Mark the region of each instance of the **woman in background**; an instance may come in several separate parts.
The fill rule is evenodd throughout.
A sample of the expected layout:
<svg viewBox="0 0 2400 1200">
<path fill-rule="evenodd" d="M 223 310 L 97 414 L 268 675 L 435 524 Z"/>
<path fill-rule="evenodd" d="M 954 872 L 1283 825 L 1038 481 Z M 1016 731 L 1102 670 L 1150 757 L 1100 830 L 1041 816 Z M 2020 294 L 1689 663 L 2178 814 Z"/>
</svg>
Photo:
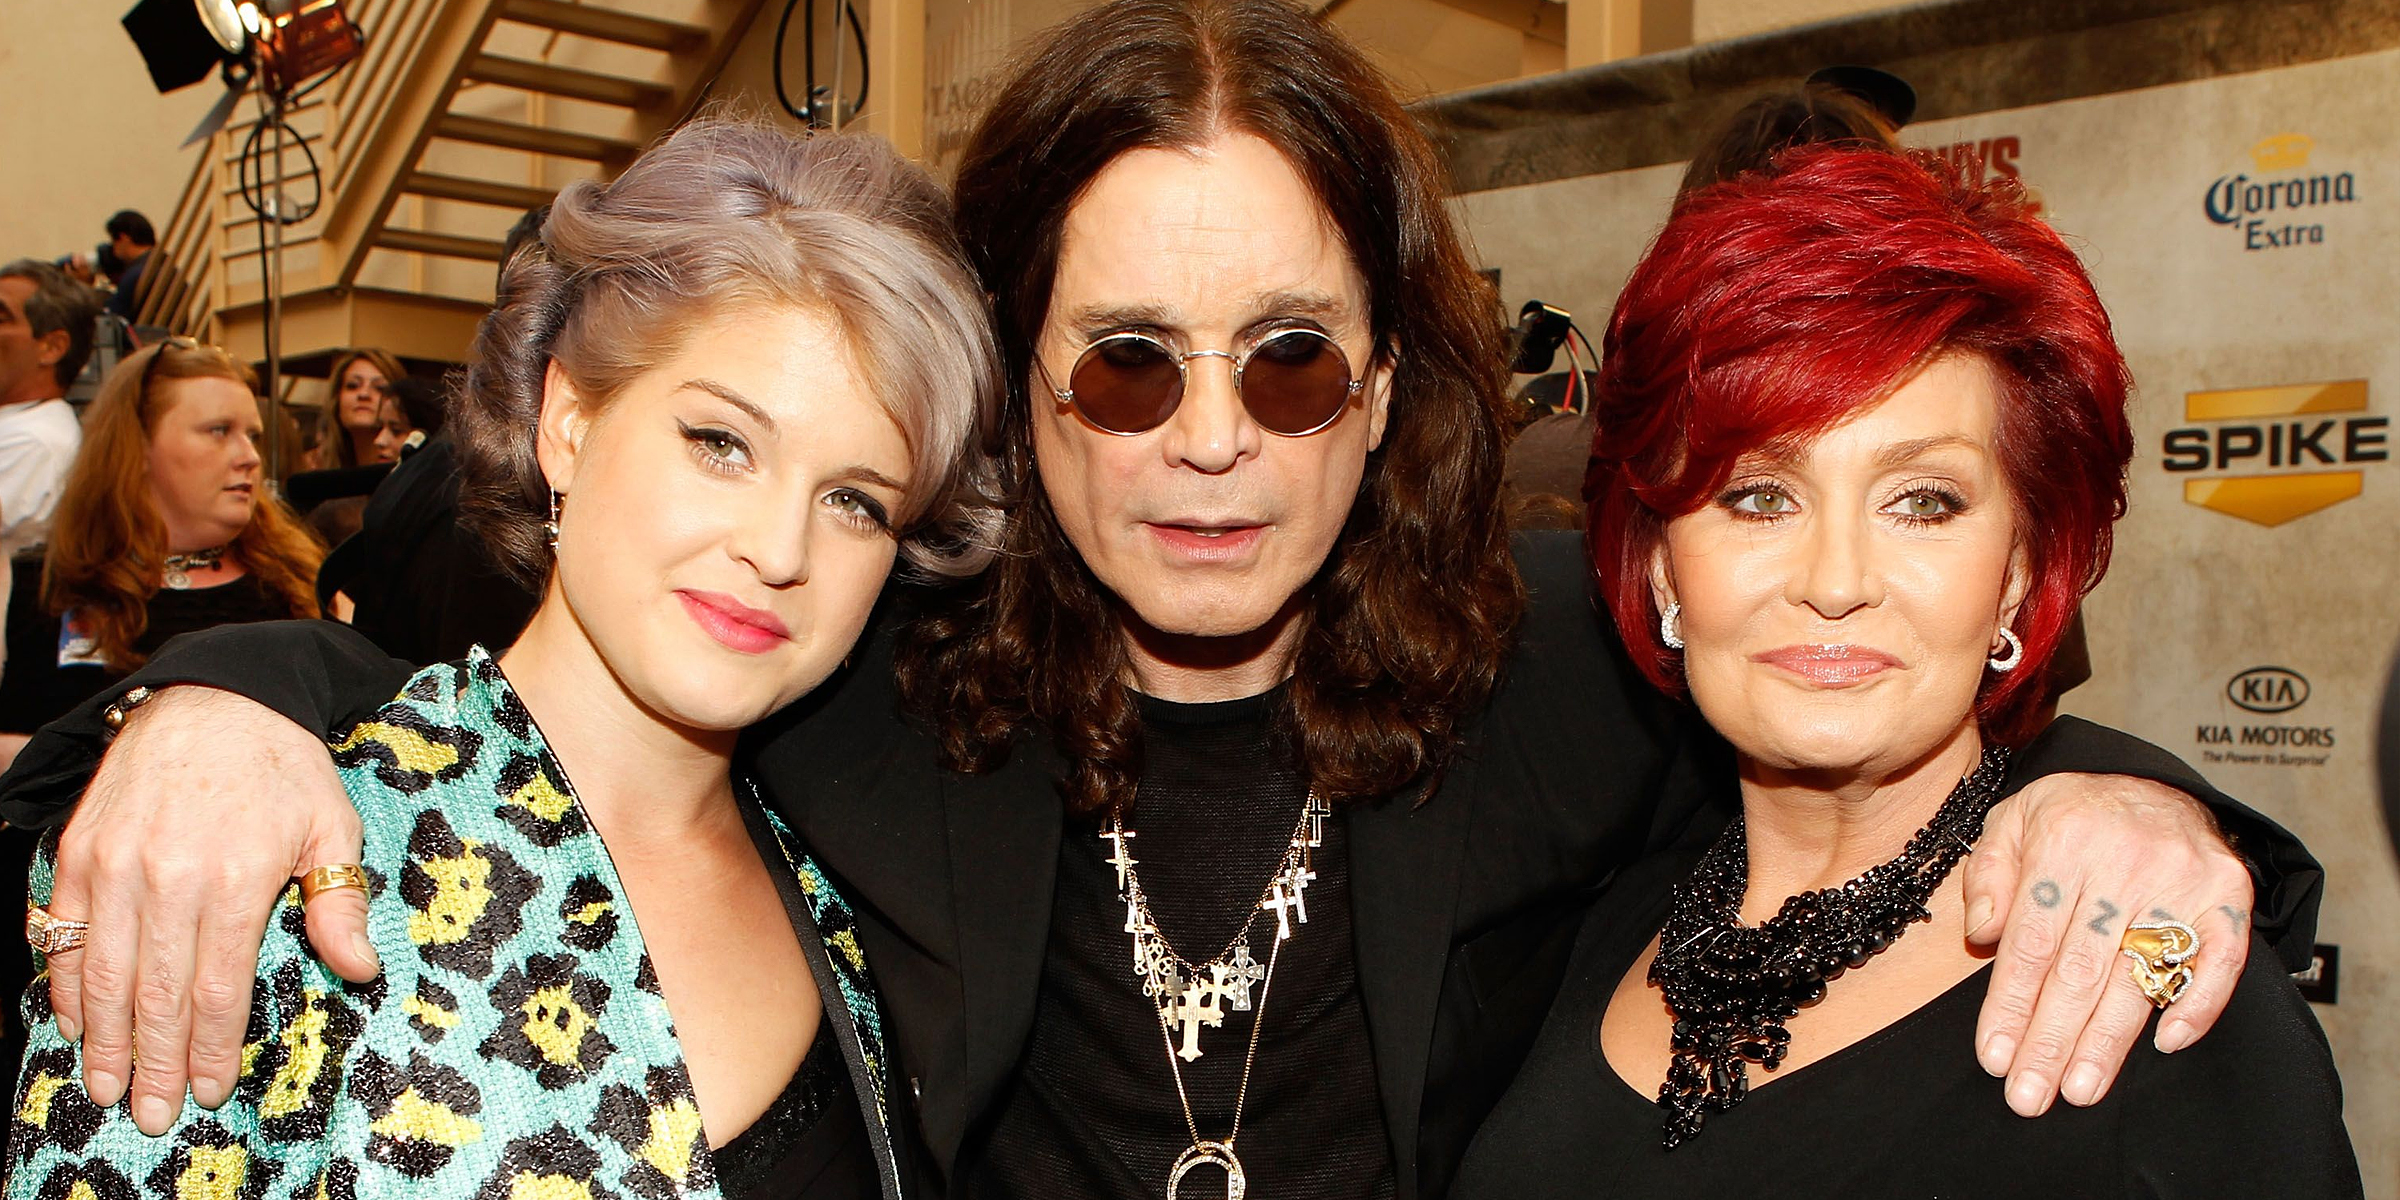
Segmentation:
<svg viewBox="0 0 2400 1200">
<path fill-rule="evenodd" d="M 408 376 L 395 382 L 379 408 L 379 426 L 373 444 L 376 462 L 396 464 L 404 455 L 441 431 L 444 417 L 440 384 Z"/>
<path fill-rule="evenodd" d="M 2361 1187 L 2324 1034 L 2273 956 L 2255 944 L 2237 991 L 2206 1042 L 2136 1046 L 2112 1090 L 2070 1074 L 2067 1106 L 2031 1122 L 2006 1112 L 1971 1047 L 1988 967 L 1970 943 L 1957 863 L 1978 841 L 2011 747 L 2041 727 L 2045 670 L 2081 598 L 2104 572 L 2132 445 L 2125 410 L 2130 378 L 2097 295 L 2077 259 L 2010 186 L 1966 190 L 1887 150 L 1819 148 L 1684 199 L 1620 295 L 1601 358 L 1590 543 L 1603 592 L 1636 663 L 1662 691 L 1687 696 L 1736 752 L 1743 812 L 1714 844 L 1677 847 L 1626 870 L 1591 913 L 1535 1052 L 1470 1149 L 1454 1194 L 1515 1200 L 1587 1194 L 1604 1178 L 1609 1196 L 2356 1197 Z M 2108 985 L 2167 1008 L 2187 982 L 2202 940 L 2256 937 L 2235 911 L 2168 911 L 2128 893 L 2073 915 L 2123 942 Z"/>
<path fill-rule="evenodd" d="M 337 357 L 330 373 L 326 400 L 319 418 L 317 468 L 327 470 L 394 461 L 378 454 L 375 441 L 382 427 L 382 408 L 395 383 L 406 376 L 395 356 L 376 348 L 356 348 Z"/>
<path fill-rule="evenodd" d="M 112 370 L 84 418 L 84 445 L 65 483 L 44 556 L 17 560 L 7 625 L 9 669 L 0 680 L 0 732 L 27 734 L 137 669 L 167 638 L 220 624 L 318 616 L 313 581 L 325 550 L 280 502 L 262 492 L 258 439 L 264 427 L 252 373 L 221 349 L 178 338 L 130 355 Z"/>
</svg>

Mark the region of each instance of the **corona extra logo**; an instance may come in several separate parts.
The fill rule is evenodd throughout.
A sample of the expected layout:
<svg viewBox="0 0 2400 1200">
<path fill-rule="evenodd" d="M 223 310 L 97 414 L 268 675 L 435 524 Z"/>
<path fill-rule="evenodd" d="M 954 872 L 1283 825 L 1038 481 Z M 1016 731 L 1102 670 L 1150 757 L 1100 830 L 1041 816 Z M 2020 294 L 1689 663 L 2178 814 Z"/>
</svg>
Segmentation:
<svg viewBox="0 0 2400 1200">
<path fill-rule="evenodd" d="M 2314 149 L 2313 139 L 2301 133 L 2282 133 L 2257 141 L 2248 151 L 2255 173 L 2244 172 L 2218 177 L 2204 194 L 2204 212 L 2212 223 L 2238 232 L 2246 252 L 2323 244 L 2327 235 L 2324 209 L 2358 202 L 2358 185 L 2353 171 L 2307 172 Z"/>
<path fill-rule="evenodd" d="M 2389 417 L 2368 414 L 2368 384 L 2364 379 L 2332 382 L 2187 393 L 2186 426 L 2168 431 L 2163 442 L 2163 466 L 2169 473 L 2210 475 L 2184 481 L 2184 498 L 2189 503 L 2268 527 L 2278 526 L 2360 496 L 2367 466 L 2389 461 Z"/>
</svg>

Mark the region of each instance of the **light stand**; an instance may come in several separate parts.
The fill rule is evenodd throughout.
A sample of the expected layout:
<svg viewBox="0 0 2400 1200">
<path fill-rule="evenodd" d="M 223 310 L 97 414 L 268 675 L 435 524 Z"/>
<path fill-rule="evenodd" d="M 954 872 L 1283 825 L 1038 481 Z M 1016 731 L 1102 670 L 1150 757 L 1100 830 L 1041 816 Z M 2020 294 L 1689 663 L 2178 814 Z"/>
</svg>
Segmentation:
<svg viewBox="0 0 2400 1200">
<path fill-rule="evenodd" d="M 284 428 L 285 408 L 281 385 L 282 345 L 281 316 L 284 281 L 284 236 L 286 193 L 284 126 L 285 98 L 270 87 L 260 87 L 258 93 L 262 119 L 273 126 L 273 186 L 256 218 L 272 231 L 267 235 L 267 251 L 261 260 L 261 281 L 265 307 L 263 383 L 268 400 L 266 483 L 271 492 L 280 498 L 285 461 Z"/>
<path fill-rule="evenodd" d="M 261 123 L 272 131 L 272 192 L 262 169 L 255 198 L 250 193 L 253 155 L 262 149 L 256 128 L 242 152 L 242 191 L 260 222 L 261 283 L 265 314 L 263 379 L 270 411 L 266 465 L 269 487 L 279 493 L 284 464 L 281 319 L 284 285 L 284 225 L 307 218 L 323 200 L 322 175 L 305 140 L 299 143 L 317 186 L 308 210 L 294 214 L 287 191 L 285 120 L 295 101 L 363 52 L 364 33 L 343 11 L 342 0 L 140 0 L 122 21 L 162 93 L 200 81 L 213 69 L 221 75 L 228 90 L 184 145 L 213 138 L 235 109 L 241 92 L 256 82 Z"/>
</svg>

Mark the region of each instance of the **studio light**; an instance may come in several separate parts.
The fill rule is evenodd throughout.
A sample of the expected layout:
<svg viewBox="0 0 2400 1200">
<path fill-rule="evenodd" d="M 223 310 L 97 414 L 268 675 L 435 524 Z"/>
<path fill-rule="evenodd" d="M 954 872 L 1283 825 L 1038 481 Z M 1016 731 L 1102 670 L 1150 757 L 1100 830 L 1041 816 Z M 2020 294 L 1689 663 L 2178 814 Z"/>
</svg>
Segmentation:
<svg viewBox="0 0 2400 1200">
<path fill-rule="evenodd" d="M 164 94 L 199 82 L 222 66 L 241 63 L 246 60 L 250 35 L 233 0 L 142 0 L 121 19 L 124 27 L 140 51 L 156 88 Z"/>
</svg>

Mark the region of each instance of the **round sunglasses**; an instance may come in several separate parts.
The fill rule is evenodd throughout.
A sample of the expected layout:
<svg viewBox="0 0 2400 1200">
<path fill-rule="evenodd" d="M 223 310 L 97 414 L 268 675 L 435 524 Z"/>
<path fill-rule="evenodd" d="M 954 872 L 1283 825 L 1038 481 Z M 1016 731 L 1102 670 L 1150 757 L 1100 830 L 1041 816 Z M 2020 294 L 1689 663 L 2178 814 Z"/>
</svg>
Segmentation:
<svg viewBox="0 0 2400 1200">
<path fill-rule="evenodd" d="M 1075 409 L 1085 420 L 1103 431 L 1124 435 L 1142 434 L 1166 422 L 1178 408 L 1187 390 L 1188 361 L 1198 358 L 1223 358 L 1232 362 L 1234 393 L 1260 427 L 1287 437 L 1313 434 L 1332 424 L 1365 383 L 1354 377 L 1345 355 L 1333 338 L 1317 330 L 1301 328 L 1279 331 L 1239 354 L 1217 350 L 1178 351 L 1153 335 L 1135 332 L 1111 333 L 1092 342 L 1078 357 L 1062 390 L 1036 357 L 1036 367 L 1059 402 Z"/>
</svg>

